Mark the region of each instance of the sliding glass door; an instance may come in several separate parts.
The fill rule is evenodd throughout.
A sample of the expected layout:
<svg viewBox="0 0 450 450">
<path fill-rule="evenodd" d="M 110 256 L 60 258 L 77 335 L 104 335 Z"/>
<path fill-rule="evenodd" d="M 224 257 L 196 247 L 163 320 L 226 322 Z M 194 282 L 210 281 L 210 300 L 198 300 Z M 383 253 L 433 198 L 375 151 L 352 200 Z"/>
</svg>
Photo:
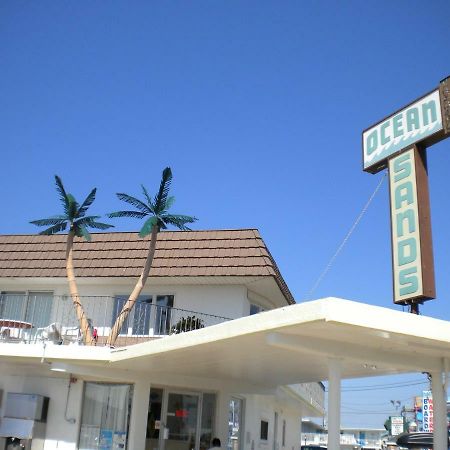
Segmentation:
<svg viewBox="0 0 450 450">
<path fill-rule="evenodd" d="M 215 408 L 215 394 L 163 390 L 158 388 L 152 388 L 150 396 L 149 412 L 148 416 L 146 450 L 204 450 L 209 448 L 212 437 Z"/>
<path fill-rule="evenodd" d="M 79 444 L 79 450 L 113 450 L 126 449 L 132 391 L 132 386 L 127 384 L 112 384 L 104 383 L 86 382 L 85 385 Z"/>
</svg>

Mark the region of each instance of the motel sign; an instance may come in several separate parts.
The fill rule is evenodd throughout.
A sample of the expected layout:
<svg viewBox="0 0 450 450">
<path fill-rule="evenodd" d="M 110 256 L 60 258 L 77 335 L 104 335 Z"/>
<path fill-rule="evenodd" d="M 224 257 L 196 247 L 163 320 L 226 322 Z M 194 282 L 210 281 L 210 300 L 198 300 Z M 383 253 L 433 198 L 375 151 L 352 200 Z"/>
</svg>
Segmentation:
<svg viewBox="0 0 450 450">
<path fill-rule="evenodd" d="M 433 259 L 426 151 L 428 147 L 450 136 L 450 76 L 440 82 L 439 87 L 374 125 L 363 132 L 363 170 L 374 174 L 387 167 L 389 172 L 393 281 L 393 291 L 394 303 L 413 306 L 435 297 L 434 264 Z"/>
</svg>

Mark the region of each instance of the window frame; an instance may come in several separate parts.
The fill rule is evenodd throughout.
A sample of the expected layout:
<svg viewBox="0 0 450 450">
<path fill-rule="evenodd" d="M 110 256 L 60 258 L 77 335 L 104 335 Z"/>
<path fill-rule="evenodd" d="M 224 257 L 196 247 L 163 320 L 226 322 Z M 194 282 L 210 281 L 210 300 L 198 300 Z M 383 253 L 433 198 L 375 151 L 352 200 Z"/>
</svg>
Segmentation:
<svg viewBox="0 0 450 450">
<path fill-rule="evenodd" d="M 46 327 L 51 324 L 55 295 L 53 290 L 0 290 L 0 297 L 11 295 L 10 296 L 19 296 L 24 300 L 24 304 L 21 309 L 20 314 L 21 317 L 18 319 L 14 319 L 11 317 L 4 317 L 6 319 L 16 320 L 24 322 L 31 323 L 34 328 Z M 37 296 L 40 294 L 47 294 L 50 300 L 48 312 L 48 317 L 44 320 L 42 324 L 36 322 L 36 318 L 34 314 L 30 317 L 26 317 L 30 310 L 30 306 L 33 301 L 31 296 Z M 0 318 L 3 318 L 4 304 L 0 303 Z"/>
<path fill-rule="evenodd" d="M 171 325 L 171 319 L 172 315 L 171 310 L 174 306 L 175 300 L 175 294 L 171 293 L 141 293 L 136 303 L 130 312 L 119 333 L 119 336 L 126 337 L 146 337 L 165 336 L 169 334 Z M 141 302 L 144 303 L 148 303 L 150 310 L 147 317 L 144 319 L 147 323 L 147 329 L 142 333 L 134 333 L 135 326 L 139 329 L 138 325 L 135 325 L 135 318 L 137 303 L 139 302 L 139 298 L 146 298 L 152 300 L 149 302 Z M 157 328 L 156 324 L 158 315 L 162 313 L 161 312 L 157 304 L 158 297 L 172 297 L 171 305 L 167 306 L 164 311 L 167 316 L 162 320 L 168 321 L 168 328 L 166 334 L 157 333 Z M 111 329 L 121 309 L 129 297 L 129 294 L 114 293 L 113 297 Z M 120 309 L 117 308 L 118 298 L 124 300 Z M 125 325 L 126 327 L 126 332 L 121 331 Z"/>
<path fill-rule="evenodd" d="M 269 437 L 269 427 L 270 423 L 268 419 L 266 418 L 261 418 L 260 421 L 260 434 L 259 432 L 260 438 L 260 442 L 264 444 L 268 443 Z M 266 437 L 263 437 L 263 431 L 265 431 L 265 433 Z M 263 424 L 265 424 L 264 427 L 266 429 L 263 429 Z"/>
</svg>

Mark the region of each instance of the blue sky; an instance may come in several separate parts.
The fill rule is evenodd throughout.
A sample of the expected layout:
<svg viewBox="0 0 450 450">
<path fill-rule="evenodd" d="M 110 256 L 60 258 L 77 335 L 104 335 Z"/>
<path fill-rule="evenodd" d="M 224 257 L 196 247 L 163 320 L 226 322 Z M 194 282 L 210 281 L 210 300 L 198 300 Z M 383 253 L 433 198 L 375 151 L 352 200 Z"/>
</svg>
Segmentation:
<svg viewBox="0 0 450 450">
<path fill-rule="evenodd" d="M 259 228 L 297 301 L 303 301 L 384 174 L 370 175 L 361 171 L 361 131 L 438 85 L 450 72 L 448 53 L 450 1 L 385 1 L 217 1 L 170 2 L 130 1 L 31 2 L 7 0 L 0 3 L 0 143 L 2 175 L 0 179 L 1 233 L 33 233 L 37 231 L 28 221 L 60 212 L 53 181 L 54 174 L 60 174 L 68 190 L 80 198 L 97 186 L 98 195 L 92 211 L 103 215 L 120 207 L 114 192 L 138 194 L 141 182 L 155 192 L 164 166 L 171 165 L 174 175 L 173 192 L 177 200 L 173 211 L 198 216 L 197 229 Z M 312 297 L 337 296 L 396 309 L 392 302 L 388 188 L 386 180 L 368 211 Z M 450 258 L 448 250 L 449 194 L 448 176 L 450 143 L 447 139 L 428 150 L 433 234 L 438 298 L 421 308 L 424 314 L 449 320 L 450 310 L 446 293 L 450 291 Z M 389 399 L 406 399 L 421 391 L 421 385 L 402 388 L 344 394 L 343 404 L 351 405 L 380 403 L 379 412 L 389 411 Z M 345 414 L 343 424 L 382 426 L 383 414 Z M 116 221 L 117 230 L 136 230 L 138 222 Z M 379 384 L 379 380 L 346 381 L 347 386 Z M 423 376 L 408 375 L 405 380 L 424 380 Z"/>
</svg>

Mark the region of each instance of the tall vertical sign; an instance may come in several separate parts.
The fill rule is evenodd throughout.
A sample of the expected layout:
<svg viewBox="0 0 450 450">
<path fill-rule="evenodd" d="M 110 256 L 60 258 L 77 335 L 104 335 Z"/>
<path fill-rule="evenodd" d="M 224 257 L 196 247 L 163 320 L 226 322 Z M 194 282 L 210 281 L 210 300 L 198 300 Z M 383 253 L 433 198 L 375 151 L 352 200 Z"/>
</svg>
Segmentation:
<svg viewBox="0 0 450 450">
<path fill-rule="evenodd" d="M 425 154 L 415 146 L 414 147 L 389 160 L 390 199 L 391 209 L 392 258 L 393 272 L 393 286 L 394 302 L 402 304 L 413 299 L 431 299 L 435 297 L 435 291 L 431 234 L 431 226 L 429 210 L 429 200 Z"/>
<path fill-rule="evenodd" d="M 363 132 L 363 170 L 374 174 L 387 167 L 389 168 L 390 190 L 393 280 L 393 295 L 395 303 L 414 305 L 435 298 L 434 268 L 432 247 L 428 181 L 426 158 L 426 148 L 450 136 L 450 76 L 440 83 L 439 87 L 374 125 Z"/>
<path fill-rule="evenodd" d="M 423 423 L 422 427 L 424 432 L 433 432 L 433 400 L 431 391 L 423 391 L 423 404 L 422 408 L 423 412 Z"/>
</svg>

